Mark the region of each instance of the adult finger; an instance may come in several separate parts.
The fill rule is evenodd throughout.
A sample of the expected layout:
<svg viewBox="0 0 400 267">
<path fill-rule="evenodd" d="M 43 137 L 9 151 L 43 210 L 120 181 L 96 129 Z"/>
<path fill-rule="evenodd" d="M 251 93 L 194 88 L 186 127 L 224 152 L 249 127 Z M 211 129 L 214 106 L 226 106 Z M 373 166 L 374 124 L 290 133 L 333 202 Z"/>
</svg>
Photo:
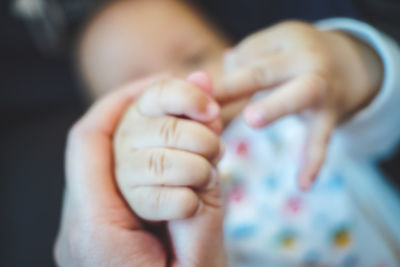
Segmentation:
<svg viewBox="0 0 400 267">
<path fill-rule="evenodd" d="M 311 186 L 317 177 L 320 170 L 323 165 L 325 159 L 330 138 L 333 131 L 336 125 L 337 120 L 337 116 L 332 112 L 324 110 L 316 113 L 311 119 L 309 127 L 309 131 L 304 152 L 302 165 L 299 172 L 298 181 L 300 188 L 304 190 L 308 190 Z"/>
<path fill-rule="evenodd" d="M 151 87 L 145 91 L 138 101 L 138 110 L 143 114 L 149 116 L 174 115 L 177 116 L 185 116 L 191 119 L 203 122 L 208 122 L 216 119 L 219 114 L 219 106 L 208 94 L 190 82 L 173 79 L 168 79 L 156 83 Z"/>
<path fill-rule="evenodd" d="M 317 74 L 312 73 L 303 75 L 277 88 L 261 100 L 251 104 L 244 110 L 244 118 L 249 125 L 255 128 L 263 127 L 284 116 L 291 114 L 297 113 L 307 108 L 311 108 L 320 102 L 327 91 L 327 82 L 323 77 Z"/>
<path fill-rule="evenodd" d="M 148 149 L 138 150 L 131 151 L 121 157 L 117 157 L 117 167 L 116 167 L 118 183 L 122 191 L 126 190 L 130 190 L 135 187 L 142 186 L 150 186 L 154 185 L 165 186 L 188 186 L 199 189 L 207 186 L 212 176 L 217 176 L 217 174 L 212 172 L 212 166 L 206 159 L 198 155 L 183 151 L 164 148 L 152 148 Z"/>
</svg>

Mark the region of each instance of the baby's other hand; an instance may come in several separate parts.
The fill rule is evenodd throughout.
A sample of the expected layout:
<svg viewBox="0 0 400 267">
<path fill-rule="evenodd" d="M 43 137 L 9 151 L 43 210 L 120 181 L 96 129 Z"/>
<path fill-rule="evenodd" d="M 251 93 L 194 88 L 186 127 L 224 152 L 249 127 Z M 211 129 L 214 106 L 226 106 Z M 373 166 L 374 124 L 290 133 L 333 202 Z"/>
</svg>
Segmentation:
<svg viewBox="0 0 400 267">
<path fill-rule="evenodd" d="M 221 142 L 218 136 L 221 132 L 222 124 L 219 118 L 219 106 L 210 95 L 212 88 L 211 80 L 203 73 L 194 73 L 185 81 L 170 78 L 157 82 L 145 91 L 142 95 L 126 112 L 121 122 L 114 139 L 114 148 L 116 164 L 116 176 L 119 187 L 127 202 L 136 214 L 143 219 L 153 221 L 184 219 L 193 216 L 200 208 L 221 207 L 217 173 L 215 165 L 221 154 Z"/>
<path fill-rule="evenodd" d="M 227 121 L 232 116 L 236 115 L 234 111 L 247 105 L 244 111 L 244 118 L 249 125 L 255 128 L 261 128 L 284 116 L 291 114 L 302 114 L 309 125 L 305 149 L 304 161 L 299 174 L 299 185 L 304 189 L 308 189 L 316 177 L 324 161 L 327 146 L 332 132 L 337 125 L 368 104 L 375 95 L 380 87 L 382 76 L 382 68 L 380 60 L 374 50 L 362 42 L 344 33 L 336 31 L 322 31 L 307 23 L 292 21 L 288 21 L 274 26 L 249 36 L 236 47 L 227 53 L 225 60 L 225 74 L 222 84 L 215 93 L 217 100 L 222 103 L 223 111 L 223 116 Z M 268 88 L 272 92 L 254 103 L 248 104 L 249 97 L 256 92 Z"/>
</svg>

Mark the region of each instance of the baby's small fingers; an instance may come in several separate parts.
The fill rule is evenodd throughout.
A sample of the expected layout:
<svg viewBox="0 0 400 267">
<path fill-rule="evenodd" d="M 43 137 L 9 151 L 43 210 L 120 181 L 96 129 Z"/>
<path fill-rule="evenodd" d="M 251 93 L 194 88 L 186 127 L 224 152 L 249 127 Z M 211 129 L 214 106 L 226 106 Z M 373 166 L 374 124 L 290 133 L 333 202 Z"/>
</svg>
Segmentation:
<svg viewBox="0 0 400 267">
<path fill-rule="evenodd" d="M 238 68 L 234 71 L 224 76 L 220 85 L 216 89 L 214 93 L 215 98 L 220 102 L 225 102 L 245 96 L 250 95 L 258 91 L 267 89 L 277 85 L 291 78 L 294 74 L 295 67 L 294 60 L 287 55 L 279 54 L 275 54 L 263 58 L 252 64 Z"/>
<path fill-rule="evenodd" d="M 279 87 L 262 99 L 254 103 L 252 103 L 244 110 L 244 117 L 246 121 L 251 127 L 258 128 L 263 127 L 284 116 L 301 112 L 305 109 L 313 107 L 321 101 L 325 95 L 327 90 L 327 82 L 322 76 L 312 73 L 303 75 Z"/>
<path fill-rule="evenodd" d="M 228 102 L 224 103 L 221 107 L 221 118 L 224 124 L 224 125 L 228 125 L 230 121 L 231 121 L 235 118 L 240 114 L 241 114 L 244 109 L 249 103 L 251 101 L 251 97 L 244 97 Z"/>
<path fill-rule="evenodd" d="M 190 82 L 174 79 L 168 79 L 156 83 L 151 87 L 145 91 L 138 101 L 138 110 L 143 114 L 149 116 L 174 115 L 177 116 L 185 116 L 191 119 L 203 122 L 208 122 L 214 120 L 219 114 L 219 105 L 205 92 Z"/>
<path fill-rule="evenodd" d="M 138 216 L 146 220 L 156 221 L 171 220 L 184 219 L 193 216 L 199 208 L 201 204 L 201 202 L 197 194 L 191 188 L 183 187 L 141 186 L 134 188 L 124 195 L 129 205 Z"/>
<path fill-rule="evenodd" d="M 178 150 L 163 148 L 152 148 L 147 149 L 131 151 L 123 156 L 117 158 L 116 171 L 117 180 L 122 192 L 138 186 L 187 186 L 200 189 L 205 188 L 212 179 L 217 174 L 212 171 L 212 165 L 203 157 L 187 152 Z"/>
<path fill-rule="evenodd" d="M 209 129 L 215 128 L 215 131 L 220 131 L 219 120 L 215 120 L 207 125 L 202 124 L 191 120 L 181 119 L 171 116 L 166 116 L 151 118 L 145 117 L 141 115 L 134 114 L 131 116 L 126 116 L 125 121 L 118 130 L 116 136 L 114 143 L 118 153 L 123 153 L 131 151 L 133 149 L 142 149 L 158 147 L 164 147 L 188 151 L 202 156 L 210 160 L 214 159 L 219 153 L 220 145 L 220 140 L 216 133 Z"/>
<path fill-rule="evenodd" d="M 300 188 L 304 190 L 308 190 L 316 179 L 320 170 L 323 165 L 325 159 L 330 138 L 333 131 L 336 125 L 337 117 L 334 113 L 327 111 L 320 111 L 312 117 L 309 127 L 309 131 L 307 139 L 305 148 L 303 154 L 303 159 L 302 166 L 300 166 L 300 170 L 298 180 Z"/>
</svg>

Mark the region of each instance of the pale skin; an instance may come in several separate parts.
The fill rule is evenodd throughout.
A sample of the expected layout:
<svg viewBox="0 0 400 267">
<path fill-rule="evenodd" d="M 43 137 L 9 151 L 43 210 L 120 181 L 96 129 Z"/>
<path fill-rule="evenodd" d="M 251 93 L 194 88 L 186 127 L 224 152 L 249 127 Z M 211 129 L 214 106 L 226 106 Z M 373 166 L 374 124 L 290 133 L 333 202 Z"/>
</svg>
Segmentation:
<svg viewBox="0 0 400 267">
<path fill-rule="evenodd" d="M 211 81 L 205 73 L 195 73 L 188 77 L 189 81 L 198 81 L 206 83 L 201 90 L 191 82 L 172 79 L 162 80 L 147 89 L 139 99 L 126 112 L 115 135 L 116 177 L 122 193 L 131 207 L 141 218 L 153 221 L 181 219 L 190 217 L 197 212 L 201 211 L 204 201 L 201 192 L 205 189 L 212 189 L 218 181 L 218 176 L 215 165 L 223 149 L 219 136 L 221 129 L 219 118 L 219 107 L 205 90 L 209 91 L 211 87 Z"/>
<path fill-rule="evenodd" d="M 59 265 L 65 266 L 226 266 L 222 232 L 223 212 L 217 176 L 213 172 L 220 150 L 219 138 L 211 128 L 203 125 L 218 118 L 219 110 L 214 108 L 216 104 L 207 91 L 210 87 L 209 79 L 197 75 L 188 77 L 188 81 L 178 81 L 174 79 L 155 77 L 130 84 L 106 96 L 95 104 L 74 126 L 69 134 L 66 157 L 66 189 L 63 210 L 62 223 L 55 249 L 55 256 Z M 148 137 L 142 132 L 133 130 L 130 126 L 138 121 L 143 121 L 143 127 L 155 129 L 159 135 L 153 133 L 151 137 L 159 143 L 145 142 Z M 159 104 L 156 115 L 147 105 L 159 100 L 154 98 L 160 93 L 176 98 L 176 102 L 170 101 Z M 174 115 L 184 115 L 191 119 L 176 119 L 176 130 L 160 130 L 175 119 Z M 190 138 L 191 131 L 184 131 L 188 126 L 204 134 L 199 140 Z M 129 170 L 131 164 L 140 159 L 147 162 L 139 165 L 133 172 Z M 170 220 L 164 225 L 154 225 L 149 221 Z M 181 134 L 180 142 L 174 142 L 173 132 Z M 112 150 L 115 131 L 115 147 L 116 157 L 114 161 Z M 165 238 L 158 237 L 160 230 L 167 233 Z M 182 168 L 182 163 L 197 170 Z M 136 102 L 137 97 L 147 89 L 146 93 Z M 183 96 L 191 100 L 190 105 L 185 102 Z M 117 131 L 118 124 L 123 116 L 122 121 Z M 137 138 L 143 141 L 138 145 Z M 125 133 L 125 127 L 131 128 Z M 172 134 L 165 135 L 168 131 Z"/>
<path fill-rule="evenodd" d="M 372 49 L 362 42 L 340 32 L 318 30 L 313 25 L 296 21 L 291 21 L 278 24 L 249 36 L 228 53 L 225 59 L 225 74 L 219 88 L 215 93 L 215 98 L 230 112 L 225 112 L 225 120 L 230 119 L 245 106 L 243 113 L 245 121 L 253 128 L 262 128 L 287 115 L 294 114 L 302 114 L 308 125 L 308 136 L 304 146 L 303 162 L 298 176 L 300 188 L 308 189 L 316 178 L 324 161 L 331 134 L 338 125 L 366 106 L 373 99 L 381 85 L 383 71 L 379 57 Z M 269 95 L 253 103 L 248 104 L 247 99 L 256 92 L 265 89 L 272 90 Z"/>
<path fill-rule="evenodd" d="M 104 11 L 87 30 L 81 49 L 82 70 L 95 96 L 104 95 L 106 90 L 128 85 L 99 101 L 71 131 L 67 149 L 67 185 L 61 229 L 56 248 L 57 259 L 60 265 L 108 266 L 112 265 L 147 266 L 163 266 L 171 262 L 179 266 L 220 266 L 226 263 L 222 244 L 222 210 L 215 173 L 215 165 L 221 153 L 221 142 L 218 136 L 222 129 L 221 119 L 225 125 L 242 111 L 246 121 L 251 127 L 260 128 L 288 114 L 302 114 L 309 126 L 309 137 L 305 144 L 303 166 L 299 173 L 299 184 L 304 190 L 310 187 L 323 163 L 329 139 L 335 127 L 368 104 L 379 89 L 382 77 L 382 68 L 378 57 L 373 50 L 360 41 L 339 32 L 323 32 L 304 22 L 291 22 L 279 24 L 250 36 L 234 48 L 220 61 L 223 51 L 228 48 L 228 43 L 200 22 L 194 22 L 197 35 L 186 38 L 184 43 L 198 38 L 207 41 L 205 47 L 211 47 L 214 54 L 199 66 L 183 67 L 169 64 L 176 54 L 162 53 L 151 45 L 163 43 L 166 50 L 172 43 L 165 39 L 154 42 L 154 38 L 170 35 L 164 31 L 156 33 L 160 28 L 155 20 L 154 32 L 145 38 L 139 30 L 144 21 L 130 19 L 127 5 L 136 1 L 122 1 L 122 7 L 118 5 Z M 138 78 L 137 71 L 142 75 L 172 69 L 174 74 L 186 75 L 198 67 L 211 73 L 217 85 L 212 93 L 222 109 L 212 116 L 207 111 L 207 103 L 216 103 L 210 95 L 212 86 L 207 76 L 196 74 L 186 80 L 171 78 L 154 78 L 152 82 L 129 82 Z M 155 237 L 156 233 L 144 226 L 165 220 L 169 222 L 165 227 L 176 251 Z M 112 28 L 135 29 L 130 36 L 126 31 L 119 36 L 117 31 L 112 31 L 112 44 L 101 39 L 105 25 Z M 249 103 L 249 99 L 256 91 L 270 89 L 271 94 L 255 103 Z M 145 1 L 139 1 L 145 13 L 157 8 Z M 132 50 L 129 41 L 138 38 L 146 42 Z M 137 54 L 147 66 L 144 72 L 134 59 Z M 170 29 L 176 29 L 180 25 L 191 25 L 193 21 L 184 23 L 178 21 Z M 115 45 L 118 49 L 107 54 L 102 48 L 110 49 Z M 167 21 L 172 23 L 172 19 L 186 17 L 173 15 Z M 169 1 L 159 1 L 162 10 Z M 108 69 L 123 71 L 107 73 Z M 115 159 L 112 154 L 113 136 Z M 205 261 L 212 255 L 213 262 Z M 191 51 L 181 58 L 190 57 Z M 157 57 L 162 59 L 160 64 L 156 62 Z M 221 75 L 222 64 L 225 72 Z M 121 27 L 127 22 L 129 27 Z"/>
</svg>

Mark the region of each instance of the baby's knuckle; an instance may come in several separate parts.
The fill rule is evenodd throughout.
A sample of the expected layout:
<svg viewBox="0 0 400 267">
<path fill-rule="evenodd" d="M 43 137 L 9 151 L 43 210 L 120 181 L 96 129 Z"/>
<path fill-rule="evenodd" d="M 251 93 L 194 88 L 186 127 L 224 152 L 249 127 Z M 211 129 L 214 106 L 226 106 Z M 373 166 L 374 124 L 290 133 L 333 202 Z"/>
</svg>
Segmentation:
<svg viewBox="0 0 400 267">
<path fill-rule="evenodd" d="M 204 158 L 200 156 L 196 155 L 195 156 L 190 162 L 187 162 L 187 165 L 183 174 L 188 176 L 193 177 L 193 182 L 201 187 L 205 186 L 209 181 L 210 176 L 211 172 L 211 164 Z M 196 172 L 194 176 L 193 174 L 193 170 L 196 169 Z"/>
<path fill-rule="evenodd" d="M 166 152 L 162 150 L 153 150 L 148 154 L 146 167 L 148 172 L 154 177 L 159 177 L 157 178 L 163 177 L 166 171 L 169 166 L 168 162 L 166 158 Z"/>
<path fill-rule="evenodd" d="M 185 128 L 191 131 L 186 133 L 191 136 L 191 141 L 190 145 L 192 152 L 196 153 L 208 159 L 211 159 L 216 156 L 219 152 L 220 142 L 219 137 L 208 128 L 200 123 L 194 122 L 187 122 L 189 123 Z"/>
<path fill-rule="evenodd" d="M 149 105 L 160 102 L 159 101 L 159 100 L 165 97 L 169 90 L 168 89 L 170 86 L 171 81 L 168 79 L 165 79 L 158 81 L 151 86 L 146 90 L 143 93 L 139 99 L 138 103 L 139 103 L 140 110 L 142 111 Z"/>
<path fill-rule="evenodd" d="M 329 52 L 325 47 L 320 47 L 319 45 L 319 47 L 312 50 L 309 53 L 314 59 L 315 64 L 314 62 L 316 68 L 323 69 L 330 72 L 331 71 L 333 70 L 335 64 L 334 60 Z"/>
<path fill-rule="evenodd" d="M 208 159 L 212 159 L 218 155 L 219 153 L 220 145 L 220 141 L 218 137 L 214 134 L 212 133 L 211 132 L 207 138 L 202 137 L 206 140 L 204 140 L 205 146 L 204 144 L 205 155 Z"/>
<path fill-rule="evenodd" d="M 325 93 L 327 89 L 328 85 L 328 83 L 325 77 L 321 74 L 314 72 L 313 73 L 307 74 L 305 77 L 306 88 L 307 88 L 312 96 L 318 96 L 322 97 Z"/>
<path fill-rule="evenodd" d="M 253 66 L 250 70 L 250 78 L 255 87 L 262 87 L 265 85 L 266 79 L 266 73 L 263 67 L 261 66 Z"/>
<path fill-rule="evenodd" d="M 199 204 L 199 200 L 197 196 L 193 191 L 189 190 L 186 190 L 182 192 L 181 197 L 181 202 L 180 200 L 181 206 L 180 208 L 181 212 L 181 216 L 185 218 L 192 216 L 196 211 Z"/>
<path fill-rule="evenodd" d="M 182 133 L 179 119 L 178 119 L 174 117 L 167 117 L 162 123 L 159 130 L 159 134 L 164 142 L 165 146 L 170 146 L 172 147 L 177 145 L 178 144 L 181 137 L 181 133 Z"/>
<path fill-rule="evenodd" d="M 166 92 L 167 92 L 168 84 L 170 83 L 169 80 L 161 80 L 156 83 L 156 84 L 149 92 L 149 93 L 153 93 L 159 98 L 163 97 Z"/>
</svg>

